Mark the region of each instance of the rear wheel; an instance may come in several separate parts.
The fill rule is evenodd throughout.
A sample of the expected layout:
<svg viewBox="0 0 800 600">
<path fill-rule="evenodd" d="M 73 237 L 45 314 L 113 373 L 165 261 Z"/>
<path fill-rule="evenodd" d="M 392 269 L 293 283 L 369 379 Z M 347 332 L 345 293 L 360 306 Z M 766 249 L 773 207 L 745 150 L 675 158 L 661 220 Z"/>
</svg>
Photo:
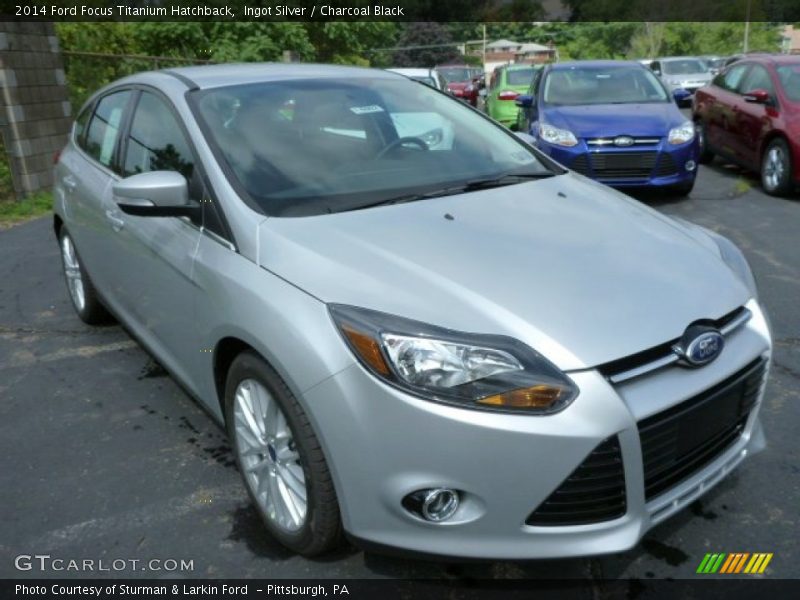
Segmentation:
<svg viewBox="0 0 800 600">
<path fill-rule="evenodd" d="M 337 498 L 327 464 L 307 416 L 285 383 L 269 365 L 254 353 L 244 352 L 234 360 L 229 370 L 225 390 L 226 424 L 239 468 L 250 496 L 271 535 L 290 549 L 306 556 L 318 555 L 335 547 L 341 540 L 341 525 Z"/>
<path fill-rule="evenodd" d="M 782 196 L 788 194 L 792 189 L 791 158 L 789 147 L 785 140 L 779 138 L 770 142 L 765 151 L 762 158 L 761 175 L 762 187 L 769 194 L 775 196 Z"/>
<path fill-rule="evenodd" d="M 66 283 L 72 304 L 77 314 L 85 323 L 94 325 L 109 322 L 112 318 L 100 301 L 93 285 L 80 260 L 72 239 L 66 229 L 62 227 L 59 233 L 59 243 L 61 251 L 62 265 Z"/>
<path fill-rule="evenodd" d="M 698 158 L 698 162 L 702 164 L 710 163 L 714 158 L 714 153 L 709 149 L 705 126 L 702 120 L 696 121 L 696 132 L 698 139 L 699 153 Z"/>
</svg>

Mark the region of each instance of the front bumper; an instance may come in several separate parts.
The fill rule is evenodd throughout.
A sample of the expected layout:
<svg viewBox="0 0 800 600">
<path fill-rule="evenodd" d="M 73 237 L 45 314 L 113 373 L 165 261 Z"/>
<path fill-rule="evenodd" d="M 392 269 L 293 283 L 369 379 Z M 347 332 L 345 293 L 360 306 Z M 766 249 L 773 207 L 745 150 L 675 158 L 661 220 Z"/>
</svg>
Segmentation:
<svg viewBox="0 0 800 600">
<path fill-rule="evenodd" d="M 661 137 L 657 144 L 621 148 L 613 146 L 592 146 L 582 139 L 572 148 L 553 145 L 537 139 L 537 147 L 568 168 L 612 187 L 641 187 L 666 188 L 694 181 L 697 173 L 698 151 L 696 138 L 686 144 L 672 145 Z"/>
<path fill-rule="evenodd" d="M 646 502 L 642 453 L 637 422 L 682 402 L 711 387 L 759 357 L 769 360 L 771 345 L 767 322 L 756 302 L 749 303 L 753 318 L 727 340 L 725 350 L 716 361 L 696 371 L 672 367 L 614 386 L 595 369 L 569 373 L 581 391 L 575 401 L 562 412 L 548 416 L 511 415 L 461 409 L 415 398 L 379 382 L 358 365 L 352 365 L 303 394 L 303 400 L 327 456 L 336 487 L 345 530 L 359 541 L 418 553 L 480 559 L 523 559 L 579 556 L 621 552 L 634 546 L 649 528 L 686 506 L 718 482 L 745 457 L 765 447 L 757 415 L 763 393 L 763 382 L 741 435 L 710 462 L 655 498 Z M 607 521 L 571 526 L 526 526 L 526 519 L 575 470 L 594 449 L 610 436 L 617 436 L 622 455 L 626 504 L 625 515 Z M 442 486 L 463 491 L 462 504 L 451 520 L 436 524 L 424 521 L 405 510 L 400 500 L 411 491 Z"/>
</svg>

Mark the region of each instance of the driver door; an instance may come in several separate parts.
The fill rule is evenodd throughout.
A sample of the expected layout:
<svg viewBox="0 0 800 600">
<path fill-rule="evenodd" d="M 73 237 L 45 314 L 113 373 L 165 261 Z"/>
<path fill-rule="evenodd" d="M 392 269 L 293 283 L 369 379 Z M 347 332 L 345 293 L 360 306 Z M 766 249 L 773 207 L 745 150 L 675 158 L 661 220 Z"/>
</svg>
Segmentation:
<svg viewBox="0 0 800 600">
<path fill-rule="evenodd" d="M 125 214 L 119 208 L 112 193 L 105 208 L 112 232 L 113 242 L 110 246 L 110 261 L 118 272 L 119 288 L 117 298 L 136 335 L 155 351 L 162 364 L 190 386 L 200 358 L 199 338 L 195 314 L 195 296 L 197 289 L 192 279 L 192 269 L 201 233 L 200 224 L 183 217 L 148 217 Z M 203 193 L 198 165 L 178 117 L 165 98 L 155 92 L 138 91 L 134 110 L 124 137 L 121 165 L 123 177 L 145 172 L 160 170 L 176 171 L 184 175 L 189 182 L 190 200 L 201 202 Z"/>
</svg>

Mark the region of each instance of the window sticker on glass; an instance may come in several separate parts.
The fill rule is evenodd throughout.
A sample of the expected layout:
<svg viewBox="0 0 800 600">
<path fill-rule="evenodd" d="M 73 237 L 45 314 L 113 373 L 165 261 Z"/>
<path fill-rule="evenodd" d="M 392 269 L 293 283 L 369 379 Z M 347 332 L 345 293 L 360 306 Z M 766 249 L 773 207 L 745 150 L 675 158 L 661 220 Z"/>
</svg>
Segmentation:
<svg viewBox="0 0 800 600">
<path fill-rule="evenodd" d="M 367 114 L 372 113 L 383 112 L 384 110 L 383 108 L 377 105 L 367 105 L 369 106 L 350 107 L 350 111 L 357 115 Z"/>
</svg>

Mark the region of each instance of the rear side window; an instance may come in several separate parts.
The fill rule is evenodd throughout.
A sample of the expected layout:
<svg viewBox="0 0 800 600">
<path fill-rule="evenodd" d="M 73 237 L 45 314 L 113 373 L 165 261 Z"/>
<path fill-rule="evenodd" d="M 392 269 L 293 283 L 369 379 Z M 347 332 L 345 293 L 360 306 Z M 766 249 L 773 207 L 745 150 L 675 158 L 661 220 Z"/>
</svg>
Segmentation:
<svg viewBox="0 0 800 600">
<path fill-rule="evenodd" d="M 718 85 L 727 90 L 733 92 L 738 92 L 740 83 L 742 82 L 743 77 L 749 66 L 748 64 L 736 64 L 733 66 L 718 77 Z"/>
<path fill-rule="evenodd" d="M 176 171 L 185 176 L 191 182 L 194 169 L 194 160 L 188 143 L 173 113 L 163 100 L 148 92 L 143 92 L 136 107 L 131 123 L 123 169 L 123 176 L 159 170 Z"/>
<path fill-rule="evenodd" d="M 124 110 L 130 97 L 130 91 L 126 90 L 107 95 L 98 102 L 94 114 L 89 123 L 83 147 L 88 154 L 103 165 L 110 167 L 114 157 L 114 153 L 119 136 L 121 122 Z"/>
<path fill-rule="evenodd" d="M 86 126 L 92 113 L 92 103 L 84 108 L 76 119 L 74 129 L 74 138 L 81 147 L 84 147 L 84 134 L 86 130 Z"/>
</svg>

